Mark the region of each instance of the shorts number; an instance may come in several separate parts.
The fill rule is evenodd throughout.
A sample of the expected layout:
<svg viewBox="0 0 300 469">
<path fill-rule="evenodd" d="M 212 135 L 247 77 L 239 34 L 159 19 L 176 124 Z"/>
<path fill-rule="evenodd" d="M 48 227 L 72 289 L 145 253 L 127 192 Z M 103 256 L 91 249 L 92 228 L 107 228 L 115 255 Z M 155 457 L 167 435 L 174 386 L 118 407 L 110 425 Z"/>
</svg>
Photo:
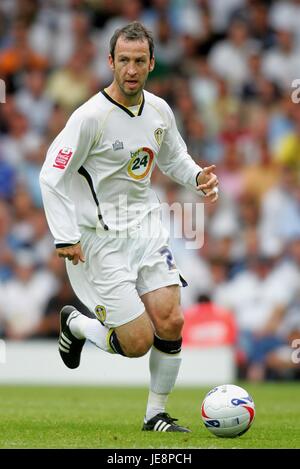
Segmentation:
<svg viewBox="0 0 300 469">
<path fill-rule="evenodd" d="M 176 267 L 173 256 L 169 248 L 163 248 L 159 251 L 161 255 L 165 255 L 166 256 L 166 260 L 169 270 L 176 269 Z"/>
</svg>

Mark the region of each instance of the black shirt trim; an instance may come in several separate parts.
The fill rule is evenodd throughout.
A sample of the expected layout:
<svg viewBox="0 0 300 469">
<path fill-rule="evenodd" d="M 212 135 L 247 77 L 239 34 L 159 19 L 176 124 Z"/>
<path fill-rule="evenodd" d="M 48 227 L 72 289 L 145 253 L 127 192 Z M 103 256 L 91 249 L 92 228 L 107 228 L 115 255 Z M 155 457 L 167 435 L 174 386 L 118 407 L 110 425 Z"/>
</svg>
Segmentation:
<svg viewBox="0 0 300 469">
<path fill-rule="evenodd" d="M 64 248 L 73 246 L 77 245 L 80 241 L 77 242 L 73 244 L 69 243 L 59 243 L 55 244 L 56 248 Z"/>
<path fill-rule="evenodd" d="M 93 181 L 91 176 L 86 169 L 82 166 L 78 169 L 78 173 L 83 176 L 86 180 L 89 186 L 94 200 L 97 207 L 98 214 L 98 218 L 104 229 L 107 230 L 109 229 L 107 225 L 104 223 L 102 214 L 101 213 L 99 201 L 93 185 Z"/>
<path fill-rule="evenodd" d="M 141 115 L 144 107 L 145 101 L 144 93 L 142 93 L 142 101 L 139 108 L 138 114 L 136 115 L 127 108 L 120 103 L 116 101 L 104 90 L 101 91 L 101 92 L 105 97 L 107 99 L 112 103 L 117 106 L 124 111 L 131 117 L 136 117 Z"/>
</svg>

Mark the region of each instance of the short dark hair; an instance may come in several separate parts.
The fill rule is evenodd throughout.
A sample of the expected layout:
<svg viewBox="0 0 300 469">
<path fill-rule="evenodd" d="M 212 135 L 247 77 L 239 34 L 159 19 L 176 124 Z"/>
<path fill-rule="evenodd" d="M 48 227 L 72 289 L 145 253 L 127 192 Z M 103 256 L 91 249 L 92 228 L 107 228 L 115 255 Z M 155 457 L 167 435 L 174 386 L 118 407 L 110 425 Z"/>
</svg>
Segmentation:
<svg viewBox="0 0 300 469">
<path fill-rule="evenodd" d="M 139 40 L 141 41 L 145 39 L 148 41 L 149 47 L 150 57 L 150 61 L 153 57 L 154 53 L 154 43 L 152 33 L 148 30 L 147 30 L 143 24 L 137 21 L 133 21 L 135 22 L 130 23 L 124 27 L 116 30 L 112 37 L 110 41 L 110 53 L 114 61 L 114 56 L 116 44 L 119 37 L 122 36 L 126 40 L 135 41 Z"/>
</svg>

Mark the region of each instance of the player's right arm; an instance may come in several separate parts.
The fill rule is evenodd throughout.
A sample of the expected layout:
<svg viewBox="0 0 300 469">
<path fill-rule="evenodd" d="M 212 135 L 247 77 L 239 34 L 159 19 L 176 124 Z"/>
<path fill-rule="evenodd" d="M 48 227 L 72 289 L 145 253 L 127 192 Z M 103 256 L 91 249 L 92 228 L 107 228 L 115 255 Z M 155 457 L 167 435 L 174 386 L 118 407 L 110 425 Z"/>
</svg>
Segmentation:
<svg viewBox="0 0 300 469">
<path fill-rule="evenodd" d="M 178 183 L 182 185 L 204 197 L 205 201 L 215 202 L 218 197 L 218 188 L 217 190 L 218 181 L 217 177 L 213 172 L 215 165 L 203 168 L 198 165 L 188 153 L 187 147 L 178 130 L 173 112 L 168 105 L 164 102 L 165 114 L 167 118 L 167 126 L 157 160 L 157 163 L 162 172 Z"/>
<path fill-rule="evenodd" d="M 84 262 L 85 262 L 84 254 L 83 253 L 80 242 L 76 244 L 71 246 L 57 248 L 57 253 L 59 257 L 62 257 L 67 259 L 71 261 L 75 265 L 77 265 L 79 261 Z"/>
<path fill-rule="evenodd" d="M 58 254 L 69 259 L 74 261 L 83 260 L 83 256 L 80 245 L 80 239 L 81 235 L 79 229 L 76 216 L 76 212 L 74 204 L 70 197 L 70 187 L 73 176 L 83 164 L 87 157 L 94 143 L 97 132 L 97 121 L 92 118 L 84 117 L 76 111 L 70 118 L 65 127 L 56 138 L 51 145 L 48 150 L 45 161 L 40 174 L 40 184 L 45 212 L 49 227 L 54 239 Z"/>
</svg>

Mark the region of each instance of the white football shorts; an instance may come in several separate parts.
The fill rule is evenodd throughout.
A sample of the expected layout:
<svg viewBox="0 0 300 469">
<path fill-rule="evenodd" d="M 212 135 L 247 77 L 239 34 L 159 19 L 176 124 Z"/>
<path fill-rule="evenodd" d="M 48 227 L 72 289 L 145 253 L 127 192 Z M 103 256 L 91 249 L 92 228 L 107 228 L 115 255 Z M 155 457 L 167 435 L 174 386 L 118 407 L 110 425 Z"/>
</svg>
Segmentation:
<svg viewBox="0 0 300 469">
<path fill-rule="evenodd" d="M 71 261 L 66 261 L 67 270 L 70 282 L 75 293 L 82 302 L 105 325 L 109 328 L 114 328 L 132 321 L 146 311 L 140 297 L 144 294 L 169 285 L 182 285 L 186 284 L 176 267 L 172 254 L 168 246 L 169 236 L 167 231 L 162 225 L 159 218 L 153 223 L 154 217 L 149 215 L 126 232 L 118 236 L 110 231 L 86 229 L 82 230 L 81 243 L 86 262 L 73 265 Z"/>
</svg>

